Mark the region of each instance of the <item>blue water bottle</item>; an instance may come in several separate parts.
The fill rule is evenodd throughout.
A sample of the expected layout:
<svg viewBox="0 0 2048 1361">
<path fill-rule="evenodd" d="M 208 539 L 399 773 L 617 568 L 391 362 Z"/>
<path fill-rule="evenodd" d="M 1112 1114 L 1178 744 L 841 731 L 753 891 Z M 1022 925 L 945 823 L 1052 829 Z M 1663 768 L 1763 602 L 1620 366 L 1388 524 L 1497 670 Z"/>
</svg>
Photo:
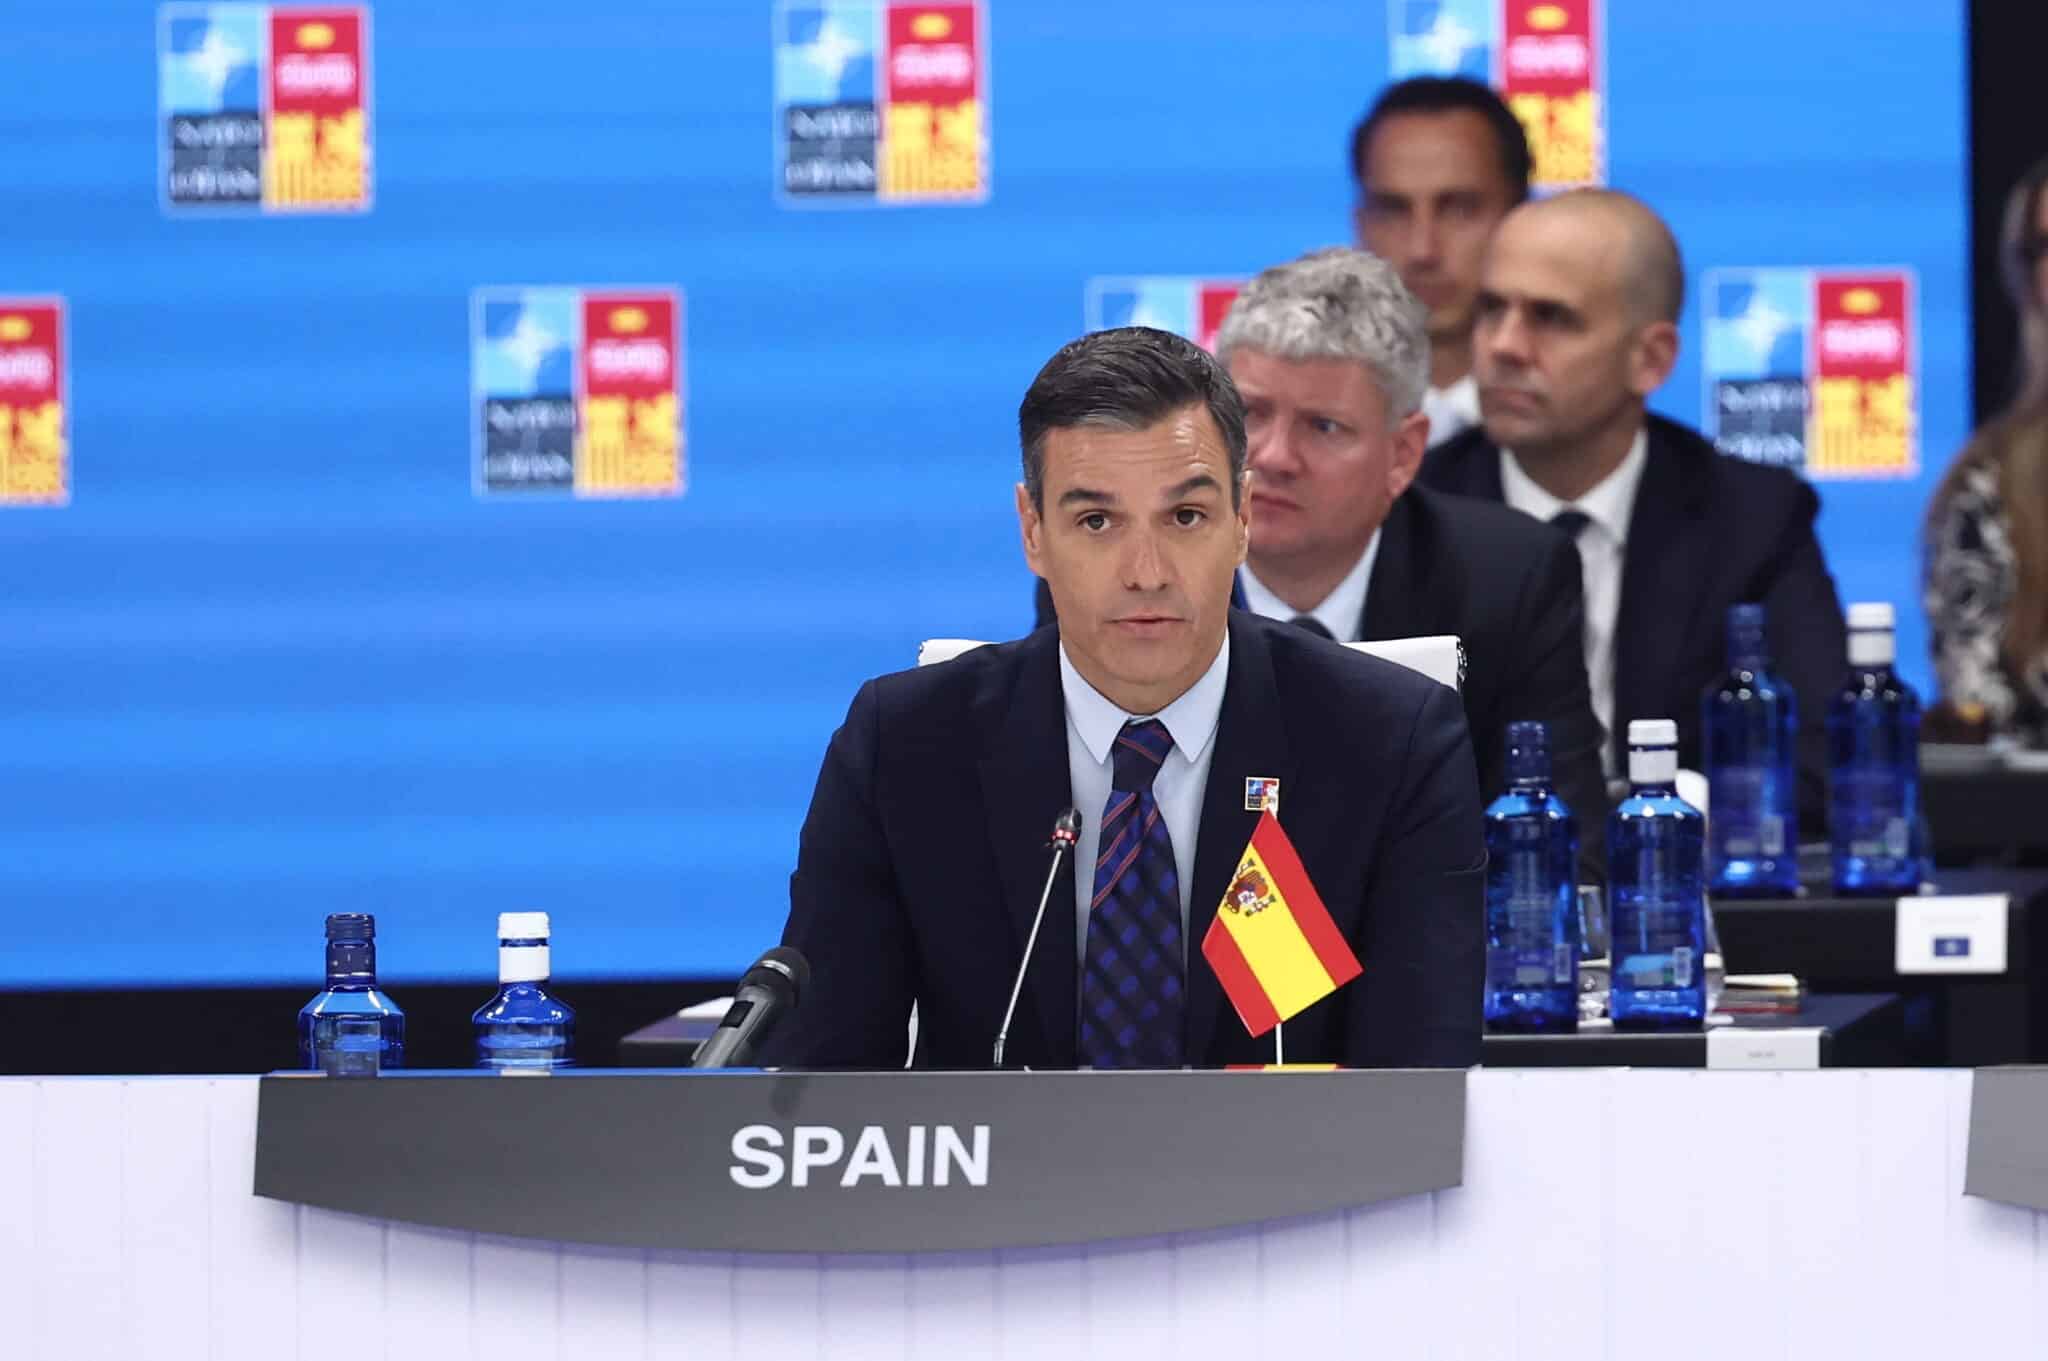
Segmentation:
<svg viewBox="0 0 2048 1361">
<path fill-rule="evenodd" d="M 478 1066 L 486 1068 L 544 1070 L 566 1067 L 572 1063 L 574 1011 L 550 992 L 546 985 L 551 973 L 549 916 L 544 912 L 511 912 L 498 915 L 500 989 L 494 999 L 473 1014 Z"/>
<path fill-rule="evenodd" d="M 1827 720 L 1830 783 L 1828 812 L 1834 883 L 1837 894 L 1887 896 L 1917 892 L 1921 866 L 1915 831 L 1918 815 L 1920 701 L 1910 686 L 1895 673 L 1894 611 L 1890 603 L 1856 603 L 1848 609 L 1850 673 L 1830 705 Z"/>
<path fill-rule="evenodd" d="M 1633 720 L 1628 727 L 1630 795 L 1612 814 L 1608 826 L 1612 976 L 1609 1009 L 1615 1028 L 1625 1030 L 1695 1029 L 1703 1026 L 1707 1011 L 1705 874 L 1705 817 L 1675 793 L 1677 729 L 1673 720 Z"/>
<path fill-rule="evenodd" d="M 403 1067 L 404 1013 L 376 984 L 375 923 L 371 914 L 343 913 L 326 917 L 326 988 L 303 1007 L 297 1020 L 301 1066 L 333 1076 L 373 1076 L 383 1070 Z"/>
<path fill-rule="evenodd" d="M 1727 621 L 1728 672 L 1702 692 L 1702 725 L 1705 771 L 1710 790 L 1707 818 L 1709 887 L 1713 894 L 1732 897 L 1792 897 L 1797 891 L 1797 787 L 1796 764 L 1797 698 L 1790 686 L 1770 670 L 1762 605 L 1741 604 L 1731 607 Z"/>
<path fill-rule="evenodd" d="M 1510 787 L 1487 808 L 1485 836 L 1489 859 L 1486 880 L 1488 946 L 1485 1015 L 1489 1029 L 1519 1032 L 1571 1032 L 1578 1020 L 1578 923 L 1575 869 L 1579 839 L 1573 814 L 1552 790 L 1547 725 L 1523 720 L 1507 727 L 1507 771 Z"/>
</svg>

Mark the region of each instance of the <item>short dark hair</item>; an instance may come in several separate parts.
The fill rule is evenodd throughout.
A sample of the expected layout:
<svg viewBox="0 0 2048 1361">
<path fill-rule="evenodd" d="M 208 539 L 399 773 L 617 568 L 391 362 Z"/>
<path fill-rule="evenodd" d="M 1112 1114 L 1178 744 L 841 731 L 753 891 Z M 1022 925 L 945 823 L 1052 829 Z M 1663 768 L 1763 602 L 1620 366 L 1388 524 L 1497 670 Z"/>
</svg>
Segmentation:
<svg viewBox="0 0 2048 1361">
<path fill-rule="evenodd" d="M 1466 77 L 1417 76 L 1388 86 L 1353 130 L 1351 141 L 1351 172 L 1362 189 L 1365 185 L 1366 159 L 1372 137 L 1385 120 L 1403 114 L 1440 114 L 1463 111 L 1477 114 L 1486 121 L 1495 138 L 1502 171 L 1517 204 L 1528 198 L 1533 164 L 1526 132 L 1519 119 L 1490 87 Z"/>
<path fill-rule="evenodd" d="M 1223 439 L 1229 457 L 1232 506 L 1237 507 L 1248 457 L 1243 401 L 1227 372 L 1207 351 L 1177 334 L 1152 328 L 1133 326 L 1094 332 L 1064 345 L 1039 371 L 1020 404 L 1018 419 L 1024 482 L 1035 509 L 1044 511 L 1044 443 L 1050 431 L 1091 425 L 1130 431 L 1146 429 L 1175 412 L 1197 403 L 1203 404 Z"/>
</svg>

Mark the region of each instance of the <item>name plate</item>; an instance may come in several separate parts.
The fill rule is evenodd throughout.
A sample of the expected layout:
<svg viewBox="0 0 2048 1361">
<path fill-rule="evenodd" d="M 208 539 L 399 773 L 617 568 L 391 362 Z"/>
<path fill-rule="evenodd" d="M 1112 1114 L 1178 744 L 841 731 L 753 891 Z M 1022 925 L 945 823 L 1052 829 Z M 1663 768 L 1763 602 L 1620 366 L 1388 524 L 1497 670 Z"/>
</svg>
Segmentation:
<svg viewBox="0 0 2048 1361">
<path fill-rule="evenodd" d="M 1749 1028 L 1730 1026 L 1709 1030 L 1706 1037 L 1707 1068 L 1717 1070 L 1780 1071 L 1787 1070 L 1811 1070 L 1820 1068 L 1820 1048 L 1823 1031 L 1817 1027 Z"/>
<path fill-rule="evenodd" d="M 1962 974 L 2003 974 L 2007 967 L 2007 929 L 2009 917 L 2009 894 L 1905 897 L 1897 900 L 1895 968 L 1900 975 Z"/>
<path fill-rule="evenodd" d="M 1458 1071 L 1047 1073 L 1015 1072 L 774 1073 L 574 1070 L 537 1077 L 406 1072 L 350 1079 L 304 1074 L 266 1076 L 260 1088 L 254 1191 L 260 1195 L 357 1214 L 467 1231 L 644 1248 L 780 1252 L 903 1252 L 1023 1247 L 1145 1237 L 1321 1213 L 1461 1184 L 1466 1072 Z"/>
</svg>

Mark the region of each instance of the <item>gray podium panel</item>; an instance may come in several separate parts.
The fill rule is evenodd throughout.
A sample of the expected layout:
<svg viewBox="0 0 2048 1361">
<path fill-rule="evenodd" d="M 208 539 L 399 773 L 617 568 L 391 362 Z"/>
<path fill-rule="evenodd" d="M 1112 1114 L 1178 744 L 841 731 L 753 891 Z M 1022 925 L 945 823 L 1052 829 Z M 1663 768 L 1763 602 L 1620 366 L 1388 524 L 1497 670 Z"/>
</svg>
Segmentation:
<svg viewBox="0 0 2048 1361">
<path fill-rule="evenodd" d="M 1973 1075 L 1964 1193 L 2039 1211 L 2048 1211 L 2048 1066 L 1978 1069 Z"/>
<path fill-rule="evenodd" d="M 907 1252 L 1049 1245 L 1152 1236 L 1331 1211 L 1462 1184 L 1465 1071 L 1058 1073 L 774 1073 L 596 1070 L 531 1077 L 426 1072 L 351 1079 L 284 1073 L 261 1080 L 254 1193 L 340 1211 L 466 1231 L 635 1247 L 712 1251 Z"/>
</svg>

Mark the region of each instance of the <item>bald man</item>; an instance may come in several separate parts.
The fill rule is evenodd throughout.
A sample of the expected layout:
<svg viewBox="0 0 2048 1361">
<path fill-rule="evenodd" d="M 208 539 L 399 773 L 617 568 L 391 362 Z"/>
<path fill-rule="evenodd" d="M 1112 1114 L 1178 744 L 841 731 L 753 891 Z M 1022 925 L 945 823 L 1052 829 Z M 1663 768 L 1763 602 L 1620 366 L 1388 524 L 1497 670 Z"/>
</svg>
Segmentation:
<svg viewBox="0 0 2048 1361">
<path fill-rule="evenodd" d="M 1823 711 L 1846 669 L 1845 627 L 1837 593 L 1813 529 L 1819 501 L 1812 487 L 1792 473 L 1723 457 L 1694 430 L 1647 412 L 1646 401 L 1669 376 L 1678 354 L 1685 271 L 1669 227 L 1642 201 L 1612 190 L 1581 190 L 1520 206 L 1504 219 L 1488 249 L 1476 305 L 1474 351 L 1482 424 L 1429 453 L 1418 481 L 1434 489 L 1500 501 L 1557 526 L 1576 541 L 1584 572 L 1587 667 L 1595 711 L 1609 733 L 1605 756 L 1610 777 L 1624 773 L 1626 724 L 1637 717 L 1677 720 L 1682 765 L 1701 766 L 1700 693 L 1725 667 L 1725 617 L 1733 603 L 1762 603 L 1777 669 L 1800 696 L 1801 826 L 1814 835 L 1825 833 Z"/>
</svg>

